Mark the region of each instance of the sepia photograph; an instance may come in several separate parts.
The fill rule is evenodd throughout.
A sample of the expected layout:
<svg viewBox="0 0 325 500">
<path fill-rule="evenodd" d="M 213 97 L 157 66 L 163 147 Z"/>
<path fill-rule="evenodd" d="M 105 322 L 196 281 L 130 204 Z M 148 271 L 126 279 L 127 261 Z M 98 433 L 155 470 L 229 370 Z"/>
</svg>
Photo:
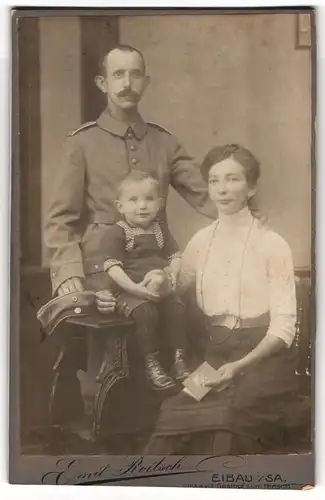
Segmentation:
<svg viewBox="0 0 325 500">
<path fill-rule="evenodd" d="M 313 9 L 121 9 L 17 9 L 12 10 L 12 160 L 11 369 L 10 446 L 12 483 L 75 484 L 120 484 L 133 478 L 139 484 L 218 487 L 252 487 L 298 489 L 313 483 L 315 301 L 314 223 L 315 219 L 315 13 Z"/>
</svg>

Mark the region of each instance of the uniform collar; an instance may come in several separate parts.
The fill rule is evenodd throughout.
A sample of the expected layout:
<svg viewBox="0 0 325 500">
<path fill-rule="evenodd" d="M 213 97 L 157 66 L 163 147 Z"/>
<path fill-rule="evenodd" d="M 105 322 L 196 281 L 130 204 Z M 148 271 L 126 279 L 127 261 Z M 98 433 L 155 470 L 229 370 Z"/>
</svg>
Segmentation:
<svg viewBox="0 0 325 500">
<path fill-rule="evenodd" d="M 147 131 L 147 125 L 139 114 L 138 114 L 135 122 L 129 123 L 118 120 L 114 118 L 109 114 L 108 110 L 105 110 L 100 116 L 97 120 L 98 125 L 103 129 L 113 134 L 121 137 L 125 137 L 129 129 L 132 129 L 133 133 L 139 140 L 143 138 Z"/>
</svg>

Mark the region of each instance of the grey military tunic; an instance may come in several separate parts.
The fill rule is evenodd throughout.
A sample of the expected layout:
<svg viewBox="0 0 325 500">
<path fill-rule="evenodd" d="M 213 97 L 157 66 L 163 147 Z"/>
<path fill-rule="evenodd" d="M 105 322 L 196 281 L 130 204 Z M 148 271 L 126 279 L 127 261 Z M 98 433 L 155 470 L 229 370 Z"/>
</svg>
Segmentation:
<svg viewBox="0 0 325 500">
<path fill-rule="evenodd" d="M 166 201 L 169 187 L 171 184 L 185 200 L 201 213 L 208 216 L 213 216 L 214 209 L 208 198 L 207 187 L 201 176 L 199 169 L 175 137 L 163 128 L 153 123 L 146 123 L 139 114 L 135 123 L 125 123 L 112 118 L 106 110 L 96 121 L 84 124 L 67 138 L 62 161 L 58 166 L 44 229 L 45 243 L 49 253 L 53 295 L 64 281 L 71 277 L 86 278 L 86 288 L 97 290 L 109 287 L 108 278 L 103 271 L 103 265 L 105 250 L 100 246 L 106 231 L 119 218 L 114 204 L 117 186 L 130 171 L 136 169 L 152 174 L 160 180 L 162 198 Z M 162 218 L 166 214 L 163 207 Z"/>
</svg>

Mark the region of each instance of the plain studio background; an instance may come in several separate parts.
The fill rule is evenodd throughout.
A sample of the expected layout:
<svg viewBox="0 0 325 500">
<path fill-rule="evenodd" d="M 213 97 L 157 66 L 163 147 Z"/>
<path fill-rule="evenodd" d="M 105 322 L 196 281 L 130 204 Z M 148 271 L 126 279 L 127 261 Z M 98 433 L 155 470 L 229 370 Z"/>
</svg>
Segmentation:
<svg viewBox="0 0 325 500">
<path fill-rule="evenodd" d="M 120 43 L 133 45 L 143 51 L 152 80 L 140 105 L 140 111 L 147 120 L 156 122 L 170 130 L 199 161 L 212 145 L 236 142 L 250 148 L 261 161 L 262 171 L 260 187 L 261 208 L 267 213 L 276 230 L 286 238 L 294 251 L 295 267 L 310 267 L 310 203 L 311 199 L 310 176 L 311 109 L 310 94 L 310 49 L 296 47 L 297 14 L 290 14 L 224 15 L 212 15 L 121 16 L 111 30 L 117 30 L 116 36 Z M 87 86 L 93 85 L 93 99 L 102 97 L 92 82 L 95 68 L 80 57 L 80 39 L 85 40 L 89 31 L 101 42 L 102 21 L 97 19 L 92 28 L 90 19 L 83 23 L 77 18 L 62 19 L 42 17 L 39 22 L 40 121 L 41 147 L 40 151 L 42 211 L 43 216 L 51 189 L 55 167 L 60 160 L 62 143 L 66 135 L 84 120 L 96 119 L 97 108 L 84 112 L 84 75 L 88 80 Z M 168 209 L 171 229 L 182 248 L 194 232 L 207 222 L 171 191 Z M 43 248 L 43 263 L 46 264 L 46 253 Z M 30 249 L 35 252 L 35 237 Z"/>
</svg>

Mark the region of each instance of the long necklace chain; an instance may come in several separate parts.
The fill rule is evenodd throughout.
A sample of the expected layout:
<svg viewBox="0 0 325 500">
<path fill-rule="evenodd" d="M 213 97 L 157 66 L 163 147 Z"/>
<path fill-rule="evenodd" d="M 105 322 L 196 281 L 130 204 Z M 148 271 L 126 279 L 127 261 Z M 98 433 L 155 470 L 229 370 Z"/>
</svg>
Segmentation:
<svg viewBox="0 0 325 500">
<path fill-rule="evenodd" d="M 239 277 L 239 286 L 238 309 L 238 314 L 236 318 L 236 321 L 232 329 L 233 330 L 239 325 L 241 320 L 242 298 L 243 272 L 244 265 L 248 244 L 252 230 L 255 224 L 256 219 L 254 217 L 253 220 L 248 231 L 243 250 L 240 270 Z M 215 240 L 216 235 L 219 224 L 219 220 L 217 220 L 214 227 L 208 246 L 205 257 L 204 262 L 201 269 L 200 276 L 200 288 L 199 290 L 202 308 L 203 312 L 205 312 L 203 285 L 204 274 L 214 240 Z"/>
</svg>

